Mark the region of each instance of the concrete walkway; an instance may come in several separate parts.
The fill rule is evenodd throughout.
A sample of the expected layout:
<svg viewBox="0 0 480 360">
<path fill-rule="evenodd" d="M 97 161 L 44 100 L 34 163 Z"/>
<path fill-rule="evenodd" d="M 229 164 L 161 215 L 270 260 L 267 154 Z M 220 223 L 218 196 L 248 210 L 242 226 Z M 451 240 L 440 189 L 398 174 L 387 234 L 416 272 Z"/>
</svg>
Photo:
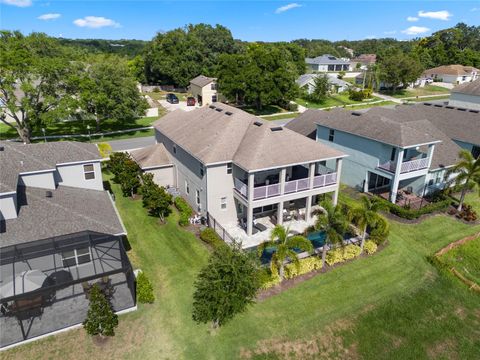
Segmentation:
<svg viewBox="0 0 480 360">
<path fill-rule="evenodd" d="M 386 95 L 374 92 L 373 91 L 373 96 L 380 98 L 386 101 L 390 101 L 401 104 L 403 103 L 402 99 L 401 99 Z"/>
</svg>

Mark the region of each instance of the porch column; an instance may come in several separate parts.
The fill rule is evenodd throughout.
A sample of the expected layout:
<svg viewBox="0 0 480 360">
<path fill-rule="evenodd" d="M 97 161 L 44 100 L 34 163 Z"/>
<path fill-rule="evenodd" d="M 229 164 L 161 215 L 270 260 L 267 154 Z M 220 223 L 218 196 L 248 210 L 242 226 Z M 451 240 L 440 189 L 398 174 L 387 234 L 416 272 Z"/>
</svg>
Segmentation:
<svg viewBox="0 0 480 360">
<path fill-rule="evenodd" d="M 248 199 L 249 207 L 253 200 L 254 188 L 254 173 L 249 173 L 248 176 Z"/>
<path fill-rule="evenodd" d="M 284 195 L 285 188 L 286 176 L 286 168 L 281 168 L 280 175 L 280 195 Z"/>
<path fill-rule="evenodd" d="M 366 171 L 366 175 L 363 189 L 363 192 L 366 193 L 368 192 L 369 176 L 369 171 Z"/>
<path fill-rule="evenodd" d="M 284 202 L 282 201 L 278 203 L 277 222 L 278 225 L 282 225 L 283 223 L 283 216 Z"/>
<path fill-rule="evenodd" d="M 400 148 L 398 152 L 397 150 L 397 154 L 395 166 L 395 171 L 394 176 L 392 180 L 392 185 L 390 195 L 390 201 L 395 204 L 397 195 L 399 183 L 399 177 L 401 173 L 401 168 L 403 160 L 404 151 L 406 150 Z"/>
<path fill-rule="evenodd" d="M 333 204 L 336 206 L 338 202 L 338 195 L 340 186 L 340 182 L 342 163 L 342 158 L 337 158 L 336 161 L 336 187 L 333 196 Z"/>
<path fill-rule="evenodd" d="M 309 166 L 309 189 L 313 189 L 313 184 L 315 173 L 316 163 L 310 163 Z"/>
<path fill-rule="evenodd" d="M 428 147 L 427 155 L 428 159 L 428 164 L 427 169 L 429 169 L 431 164 L 432 159 L 435 146 L 435 144 L 430 144 Z"/>
<path fill-rule="evenodd" d="M 310 196 L 307 196 L 306 201 L 305 217 L 305 221 L 309 221 L 311 217 L 312 207 L 312 195 L 308 195 Z"/>
<path fill-rule="evenodd" d="M 247 208 L 247 235 L 250 236 L 252 235 L 253 221 L 253 207 L 250 203 L 249 206 Z"/>
</svg>

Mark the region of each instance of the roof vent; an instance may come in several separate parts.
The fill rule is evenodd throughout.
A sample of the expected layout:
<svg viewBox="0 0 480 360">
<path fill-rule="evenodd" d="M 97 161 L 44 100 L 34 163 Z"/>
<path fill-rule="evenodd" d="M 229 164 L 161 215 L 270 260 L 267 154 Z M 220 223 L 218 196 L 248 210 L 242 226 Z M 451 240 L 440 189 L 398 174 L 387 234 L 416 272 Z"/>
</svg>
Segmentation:
<svg viewBox="0 0 480 360">
<path fill-rule="evenodd" d="M 272 127 L 269 129 L 273 132 L 281 131 L 284 129 L 280 126 L 276 126 L 278 127 Z"/>
<path fill-rule="evenodd" d="M 476 110 L 470 109 L 469 112 L 475 113 L 479 114 L 477 113 L 480 113 L 480 110 Z"/>
<path fill-rule="evenodd" d="M 444 106 L 440 104 L 439 104 L 434 104 L 435 107 L 439 107 L 440 108 Z"/>
<path fill-rule="evenodd" d="M 354 116 L 360 116 L 363 114 L 360 112 L 355 112 L 357 111 L 350 113 Z"/>
<path fill-rule="evenodd" d="M 426 102 L 422 104 L 426 105 L 424 106 L 431 106 L 432 104 L 433 103 Z"/>
<path fill-rule="evenodd" d="M 222 112 L 224 110 L 221 108 L 216 108 L 215 110 L 218 112 Z"/>
<path fill-rule="evenodd" d="M 4 146 L 0 146 L 0 151 L 4 151 Z"/>
<path fill-rule="evenodd" d="M 446 106 L 447 109 L 454 109 L 454 107 L 452 106 Z"/>
<path fill-rule="evenodd" d="M 225 114 L 229 116 L 231 116 L 233 113 L 229 111 L 226 111 Z"/>
<path fill-rule="evenodd" d="M 467 111 L 467 109 L 465 108 L 457 108 L 458 111 Z"/>
<path fill-rule="evenodd" d="M 212 105 L 210 105 L 209 108 L 211 109 L 215 109 L 216 107 Z"/>
<path fill-rule="evenodd" d="M 52 198 L 53 196 L 53 192 L 49 190 L 47 190 L 45 194 L 46 198 Z"/>
<path fill-rule="evenodd" d="M 259 127 L 263 125 L 263 123 L 259 121 L 255 121 L 254 124 L 255 125 Z"/>
</svg>

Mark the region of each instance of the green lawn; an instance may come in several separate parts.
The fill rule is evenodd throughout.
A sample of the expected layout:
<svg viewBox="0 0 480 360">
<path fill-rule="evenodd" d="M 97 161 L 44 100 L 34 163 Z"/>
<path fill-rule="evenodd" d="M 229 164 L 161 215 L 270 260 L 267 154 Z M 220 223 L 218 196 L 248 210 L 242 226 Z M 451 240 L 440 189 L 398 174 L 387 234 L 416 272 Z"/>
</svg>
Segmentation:
<svg viewBox="0 0 480 360">
<path fill-rule="evenodd" d="M 465 277 L 470 280 L 480 285 L 480 238 L 477 238 L 453 249 L 440 256 L 440 261 L 449 266 L 449 268 L 453 267 Z"/>
<path fill-rule="evenodd" d="M 336 94 L 328 96 L 326 100 L 322 103 L 317 103 L 311 102 L 302 98 L 298 98 L 294 101 L 301 105 L 310 108 L 324 108 L 336 106 L 341 106 L 353 104 L 364 104 L 368 102 L 366 101 L 354 101 L 350 99 L 348 93 L 339 93 L 341 94 Z M 368 101 L 374 101 L 379 100 L 379 98 L 373 97 Z"/>
<path fill-rule="evenodd" d="M 284 109 L 277 105 L 264 105 L 261 110 L 259 110 L 255 107 L 242 107 L 241 109 L 251 114 L 258 116 L 275 114 L 284 112 L 288 111 Z"/>
<path fill-rule="evenodd" d="M 151 97 L 152 99 L 157 100 L 165 99 L 167 93 L 172 93 L 176 95 L 179 99 L 181 101 L 185 101 L 186 99 L 190 94 L 186 93 L 173 92 L 159 91 L 160 92 L 156 92 L 142 93 L 142 95 L 147 95 Z"/>
<path fill-rule="evenodd" d="M 420 96 L 435 95 L 444 94 L 448 97 L 450 94 L 450 90 L 443 87 L 438 86 L 434 85 L 427 85 L 423 88 L 407 89 L 399 90 L 392 94 L 391 92 L 385 92 L 386 95 L 392 96 L 396 98 L 400 98 Z"/>
<path fill-rule="evenodd" d="M 294 118 L 298 116 L 301 113 L 295 112 L 293 113 L 285 114 L 269 116 L 264 117 L 260 116 L 262 119 L 270 121 L 274 120 L 278 120 Z"/>
<path fill-rule="evenodd" d="M 359 259 L 309 280 L 253 306 L 247 311 L 211 335 L 208 325 L 197 325 L 191 319 L 193 284 L 197 272 L 206 263 L 208 252 L 204 245 L 190 233 L 176 226 L 177 217 L 174 213 L 165 225 L 159 225 L 158 220 L 147 216 L 139 200 L 134 201 L 122 197 L 117 185 L 113 185 L 117 206 L 127 228 L 132 249 L 128 254 L 136 267 L 141 267 L 153 281 L 157 298 L 155 305 L 140 305 L 138 311 L 120 317 L 120 324 L 116 336 L 100 348 L 80 329 L 20 347 L 2 354 L 3 359 L 52 359 L 59 358 L 92 359 L 232 359 L 249 356 L 259 359 L 274 359 L 287 355 L 302 358 L 426 359 L 475 358 L 479 352 L 480 297 L 474 294 L 461 284 L 440 273 L 427 261 L 427 257 L 450 242 L 479 231 L 480 227 L 468 225 L 446 216 L 434 216 L 417 225 L 408 225 L 392 222 L 389 245 L 374 256 Z M 342 194 L 341 201 L 355 201 Z"/>
</svg>

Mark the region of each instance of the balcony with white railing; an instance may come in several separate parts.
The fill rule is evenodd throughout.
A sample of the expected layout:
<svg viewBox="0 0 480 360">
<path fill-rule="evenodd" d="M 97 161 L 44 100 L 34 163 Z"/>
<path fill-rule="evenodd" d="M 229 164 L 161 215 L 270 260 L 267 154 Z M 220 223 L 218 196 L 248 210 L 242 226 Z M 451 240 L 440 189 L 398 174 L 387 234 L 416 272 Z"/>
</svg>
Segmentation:
<svg viewBox="0 0 480 360">
<path fill-rule="evenodd" d="M 412 172 L 420 170 L 427 169 L 429 162 L 429 157 L 422 158 L 408 161 L 402 162 L 400 170 L 401 174 Z M 396 162 L 389 161 L 385 163 L 378 166 L 379 168 L 390 172 L 395 173 L 396 169 Z"/>
<path fill-rule="evenodd" d="M 310 187 L 310 179 L 309 177 L 284 182 L 284 189 L 283 194 L 287 194 L 298 193 L 327 186 L 335 185 L 337 182 L 337 172 L 331 172 L 331 173 L 314 176 L 312 184 Z M 253 191 L 253 201 L 257 200 L 280 196 L 282 191 L 280 182 L 275 184 L 264 185 L 258 186 L 254 186 Z M 246 199 L 248 199 L 248 185 L 239 179 L 234 177 L 234 184 L 236 192 L 243 196 Z"/>
</svg>

